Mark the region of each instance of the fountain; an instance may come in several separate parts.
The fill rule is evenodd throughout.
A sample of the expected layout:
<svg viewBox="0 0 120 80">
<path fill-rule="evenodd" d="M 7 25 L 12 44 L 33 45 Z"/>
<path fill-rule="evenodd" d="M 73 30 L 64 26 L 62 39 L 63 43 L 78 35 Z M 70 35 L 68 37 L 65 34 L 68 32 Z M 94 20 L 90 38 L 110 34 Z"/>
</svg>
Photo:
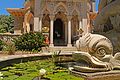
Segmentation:
<svg viewBox="0 0 120 80">
<path fill-rule="evenodd" d="M 86 78 L 88 80 L 119 80 L 120 78 L 120 42 L 120 36 L 119 38 L 120 30 L 120 9 L 120 0 L 100 0 L 99 9 L 99 13 L 96 18 L 95 20 L 94 31 L 95 34 L 88 33 L 79 38 L 80 39 L 76 41 L 76 46 L 78 50 L 78 51 L 73 53 L 73 58 L 75 62 L 73 66 L 72 64 L 73 69 L 70 70 L 72 74 Z"/>
</svg>

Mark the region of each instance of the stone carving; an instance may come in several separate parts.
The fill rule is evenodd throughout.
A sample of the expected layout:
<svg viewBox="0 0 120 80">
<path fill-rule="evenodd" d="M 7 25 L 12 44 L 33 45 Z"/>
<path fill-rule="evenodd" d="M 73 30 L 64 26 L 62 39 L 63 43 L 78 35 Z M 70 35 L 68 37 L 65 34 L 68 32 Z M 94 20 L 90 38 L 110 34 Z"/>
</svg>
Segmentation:
<svg viewBox="0 0 120 80">
<path fill-rule="evenodd" d="M 120 35 L 120 0 L 100 0 L 99 11 L 97 18 L 95 19 L 94 28 L 94 33 L 100 33 L 98 34 L 94 34 L 88 33 L 79 38 L 76 42 L 76 46 L 78 50 L 77 52 L 73 52 L 73 55 L 72 55 L 75 62 L 71 63 L 69 66 L 69 71 L 75 75 L 76 75 L 80 76 L 85 77 L 86 80 L 115 80 L 119 80 L 120 72 Z M 103 35 L 100 35 L 101 34 Z M 114 76 L 116 77 L 113 77 Z M 111 76 L 111 79 L 110 78 Z"/>
<path fill-rule="evenodd" d="M 120 69 L 120 53 L 116 53 L 113 57 L 113 48 L 112 44 L 109 39 L 101 35 L 95 34 L 89 34 L 91 33 L 87 34 L 79 38 L 80 39 L 76 41 L 76 43 L 77 49 L 82 51 L 84 52 L 77 51 L 79 52 L 74 52 L 73 54 L 73 58 L 76 62 L 77 63 L 73 66 L 74 70 L 84 72 L 93 72 L 108 71 L 116 69 Z"/>
<path fill-rule="evenodd" d="M 82 51 L 87 52 L 92 55 L 95 56 L 100 59 L 101 57 L 105 57 L 103 56 L 110 54 L 108 55 L 112 55 L 113 51 L 113 47 L 112 44 L 109 39 L 101 35 L 95 34 L 91 34 L 90 33 L 86 34 L 86 35 L 79 38 L 80 39 L 76 41 L 76 45 L 78 50 Z"/>
</svg>

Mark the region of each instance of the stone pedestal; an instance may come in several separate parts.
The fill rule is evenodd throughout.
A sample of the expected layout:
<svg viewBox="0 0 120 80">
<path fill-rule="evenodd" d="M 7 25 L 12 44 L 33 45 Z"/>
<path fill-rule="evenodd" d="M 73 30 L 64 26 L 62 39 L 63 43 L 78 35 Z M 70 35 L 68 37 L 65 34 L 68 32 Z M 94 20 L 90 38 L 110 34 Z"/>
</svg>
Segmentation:
<svg viewBox="0 0 120 80">
<path fill-rule="evenodd" d="M 76 76 L 82 77 L 86 80 L 120 80 L 120 70 L 109 71 L 107 72 L 102 72 L 90 73 L 86 73 L 78 72 L 73 70 L 72 72 L 71 70 L 71 74 L 75 75 Z"/>
</svg>

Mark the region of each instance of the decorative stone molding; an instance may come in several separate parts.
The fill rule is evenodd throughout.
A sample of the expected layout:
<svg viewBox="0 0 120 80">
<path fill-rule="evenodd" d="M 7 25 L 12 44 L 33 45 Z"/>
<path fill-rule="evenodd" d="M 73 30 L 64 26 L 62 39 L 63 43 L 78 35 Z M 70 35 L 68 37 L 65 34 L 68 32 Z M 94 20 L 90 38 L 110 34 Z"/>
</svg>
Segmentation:
<svg viewBox="0 0 120 80">
<path fill-rule="evenodd" d="M 52 14 L 48 17 L 50 17 L 50 20 L 54 20 L 55 16 Z"/>
<path fill-rule="evenodd" d="M 68 22 L 70 20 L 71 22 L 72 16 L 70 15 L 67 16 Z"/>
</svg>

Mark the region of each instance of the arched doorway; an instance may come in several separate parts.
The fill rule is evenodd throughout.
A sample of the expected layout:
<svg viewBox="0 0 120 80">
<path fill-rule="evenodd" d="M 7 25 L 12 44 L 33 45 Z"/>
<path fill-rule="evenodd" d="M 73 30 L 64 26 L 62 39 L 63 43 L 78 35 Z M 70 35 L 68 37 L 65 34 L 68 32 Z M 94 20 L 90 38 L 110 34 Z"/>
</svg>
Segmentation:
<svg viewBox="0 0 120 80">
<path fill-rule="evenodd" d="M 65 44 L 65 35 L 64 22 L 60 19 L 59 18 L 55 20 L 54 23 L 54 45 L 57 46 L 64 46 Z"/>
</svg>

